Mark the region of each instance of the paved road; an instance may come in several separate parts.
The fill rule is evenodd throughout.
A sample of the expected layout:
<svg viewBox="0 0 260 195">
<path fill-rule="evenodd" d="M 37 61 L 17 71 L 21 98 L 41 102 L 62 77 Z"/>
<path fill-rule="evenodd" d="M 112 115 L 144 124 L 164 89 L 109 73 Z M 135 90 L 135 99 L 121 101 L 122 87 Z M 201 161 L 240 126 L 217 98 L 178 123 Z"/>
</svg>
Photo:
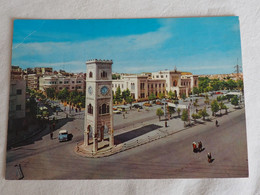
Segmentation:
<svg viewBox="0 0 260 195">
<path fill-rule="evenodd" d="M 207 122 L 206 125 L 198 125 L 175 134 L 124 152 L 107 157 L 98 159 L 91 159 L 78 156 L 71 150 L 75 146 L 76 142 L 83 139 L 83 135 L 74 137 L 72 141 L 64 143 L 60 143 L 56 140 L 50 140 L 49 135 L 42 136 L 42 139 L 29 145 L 14 149 L 7 152 L 7 164 L 6 179 L 15 179 L 15 164 L 20 163 L 25 176 L 24 179 L 94 179 L 123 178 L 127 179 L 132 178 L 183 178 L 206 177 L 244 177 L 248 176 L 247 154 L 244 108 L 223 116 L 218 119 L 220 126 L 215 128 L 214 122 Z M 202 153 L 193 153 L 191 143 L 201 140 L 205 149 Z M 211 152 L 214 160 L 210 165 L 207 161 L 207 152 Z M 73 126 L 76 120 L 66 123 Z"/>
</svg>

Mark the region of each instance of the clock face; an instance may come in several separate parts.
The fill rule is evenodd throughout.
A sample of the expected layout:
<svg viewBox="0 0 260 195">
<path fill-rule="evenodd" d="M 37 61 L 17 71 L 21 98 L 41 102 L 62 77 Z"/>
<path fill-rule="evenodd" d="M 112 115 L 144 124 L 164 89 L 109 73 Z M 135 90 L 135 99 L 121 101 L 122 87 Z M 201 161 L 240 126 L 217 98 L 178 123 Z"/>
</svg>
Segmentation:
<svg viewBox="0 0 260 195">
<path fill-rule="evenodd" d="M 90 85 L 88 88 L 88 92 L 91 96 L 93 93 L 93 89 Z"/>
<path fill-rule="evenodd" d="M 108 92 L 108 87 L 107 86 L 103 86 L 101 89 L 101 93 L 102 95 L 106 95 Z"/>
</svg>

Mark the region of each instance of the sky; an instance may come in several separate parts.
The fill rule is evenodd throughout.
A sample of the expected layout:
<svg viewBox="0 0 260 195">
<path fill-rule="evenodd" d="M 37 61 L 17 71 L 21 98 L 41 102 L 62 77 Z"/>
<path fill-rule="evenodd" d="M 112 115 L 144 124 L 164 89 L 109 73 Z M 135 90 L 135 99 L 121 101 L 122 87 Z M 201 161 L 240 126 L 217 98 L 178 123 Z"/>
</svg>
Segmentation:
<svg viewBox="0 0 260 195">
<path fill-rule="evenodd" d="M 172 71 L 176 65 L 178 71 L 186 71 L 196 74 L 218 74 L 233 73 L 235 70 L 234 66 L 237 64 L 242 66 L 239 21 L 239 17 L 208 17 L 198 18 L 167 18 L 135 19 L 99 19 L 77 20 L 30 20 L 20 19 L 14 20 L 13 29 L 12 65 L 17 65 L 23 68 L 44 67 L 53 67 L 54 70 L 62 69 L 72 73 L 86 72 L 86 61 L 92 59 L 100 59 L 113 60 L 112 71 L 120 73 L 130 73 L 153 72 L 167 69 Z"/>
</svg>

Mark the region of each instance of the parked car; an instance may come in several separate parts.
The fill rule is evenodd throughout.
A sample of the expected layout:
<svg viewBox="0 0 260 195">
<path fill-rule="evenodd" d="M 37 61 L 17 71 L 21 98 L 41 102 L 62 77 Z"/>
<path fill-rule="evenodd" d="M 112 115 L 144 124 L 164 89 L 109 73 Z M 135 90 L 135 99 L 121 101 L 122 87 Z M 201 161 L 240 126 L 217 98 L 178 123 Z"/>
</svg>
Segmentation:
<svg viewBox="0 0 260 195">
<path fill-rule="evenodd" d="M 116 114 L 121 114 L 121 111 L 117 110 L 113 110 L 113 113 Z"/>
<path fill-rule="evenodd" d="M 140 108 L 138 109 L 143 109 L 143 107 L 142 106 L 138 104 L 133 104 L 135 105 L 131 106 L 137 109 Z"/>
<path fill-rule="evenodd" d="M 63 112 L 63 111 L 60 107 L 56 107 L 56 112 Z"/>
<path fill-rule="evenodd" d="M 61 130 L 60 129 L 58 138 L 59 142 L 68 141 L 69 139 L 69 135 L 67 130 Z"/>
</svg>

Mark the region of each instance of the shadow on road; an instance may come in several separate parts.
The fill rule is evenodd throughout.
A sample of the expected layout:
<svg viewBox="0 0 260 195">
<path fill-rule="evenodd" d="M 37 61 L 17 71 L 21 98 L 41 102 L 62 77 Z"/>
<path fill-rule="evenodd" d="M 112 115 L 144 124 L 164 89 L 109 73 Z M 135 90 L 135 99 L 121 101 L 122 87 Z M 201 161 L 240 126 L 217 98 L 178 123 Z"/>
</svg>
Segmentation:
<svg viewBox="0 0 260 195">
<path fill-rule="evenodd" d="M 115 144 L 119 144 L 130 140 L 145 134 L 155 130 L 159 128 L 162 128 L 162 126 L 151 124 L 149 125 L 147 125 L 137 129 L 131 130 L 133 131 L 128 132 L 115 136 L 114 141 L 115 139 Z"/>
<path fill-rule="evenodd" d="M 49 134 L 50 134 L 49 122 L 48 124 L 47 122 L 46 127 L 46 128 L 35 135 L 30 135 L 32 136 L 24 139 L 25 140 L 18 141 L 15 143 L 11 145 L 8 144 L 7 149 L 8 150 L 12 148 L 13 147 L 19 147 L 31 144 L 33 144 L 37 141 L 42 140 L 42 136 L 43 137 Z M 55 127 L 55 131 L 63 126 L 67 123 L 74 120 L 73 118 L 65 118 L 57 120 Z M 72 140 L 72 137 L 71 138 Z"/>
</svg>

